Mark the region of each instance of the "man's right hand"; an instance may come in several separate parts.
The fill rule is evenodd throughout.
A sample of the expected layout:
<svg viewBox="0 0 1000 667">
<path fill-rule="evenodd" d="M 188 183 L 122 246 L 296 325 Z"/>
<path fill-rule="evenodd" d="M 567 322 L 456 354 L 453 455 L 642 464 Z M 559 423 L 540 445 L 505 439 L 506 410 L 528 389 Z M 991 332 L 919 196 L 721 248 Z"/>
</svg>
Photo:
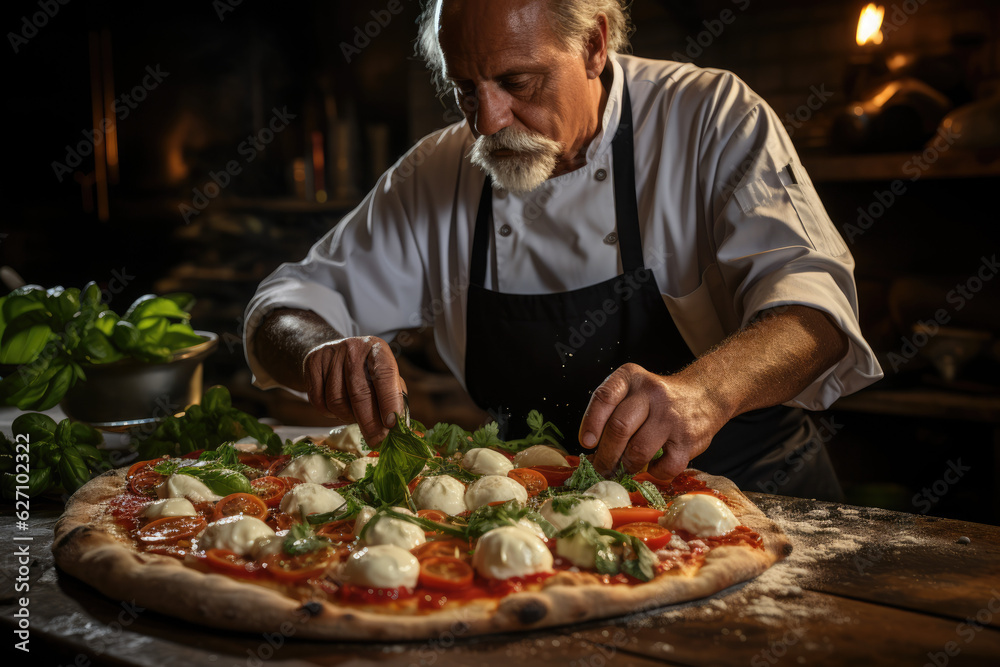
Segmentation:
<svg viewBox="0 0 1000 667">
<path fill-rule="evenodd" d="M 399 375 L 398 368 L 390 347 L 383 339 L 372 336 L 345 338 L 318 346 L 306 355 L 303 366 L 303 374 L 310 403 L 320 412 L 345 423 L 357 423 L 368 444 L 374 447 L 381 442 L 396 420 L 395 414 L 403 415 L 405 385 Z"/>
</svg>

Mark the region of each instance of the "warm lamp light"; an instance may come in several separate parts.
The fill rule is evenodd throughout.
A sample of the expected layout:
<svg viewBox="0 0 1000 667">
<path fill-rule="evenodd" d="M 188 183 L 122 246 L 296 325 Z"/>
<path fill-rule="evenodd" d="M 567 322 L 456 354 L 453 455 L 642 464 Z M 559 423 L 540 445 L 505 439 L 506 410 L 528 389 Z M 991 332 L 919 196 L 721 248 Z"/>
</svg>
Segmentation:
<svg viewBox="0 0 1000 667">
<path fill-rule="evenodd" d="M 883 35 L 880 30 L 883 20 L 885 10 L 883 6 L 877 6 L 873 3 L 869 3 L 862 11 L 858 23 L 856 38 L 857 44 L 860 46 L 870 43 L 877 45 L 881 44 L 883 40 Z"/>
</svg>

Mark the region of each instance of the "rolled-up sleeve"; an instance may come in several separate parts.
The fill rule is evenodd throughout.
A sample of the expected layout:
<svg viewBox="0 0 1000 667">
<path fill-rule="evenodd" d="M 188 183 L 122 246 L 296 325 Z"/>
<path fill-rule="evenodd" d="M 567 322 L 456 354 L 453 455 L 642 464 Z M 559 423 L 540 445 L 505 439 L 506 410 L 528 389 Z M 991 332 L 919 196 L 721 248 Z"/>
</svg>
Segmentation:
<svg viewBox="0 0 1000 667">
<path fill-rule="evenodd" d="M 337 331 L 345 336 L 376 335 L 389 340 L 401 329 L 419 324 L 419 314 L 426 312 L 427 290 L 421 256 L 400 197 L 393 187 L 393 169 L 384 175 L 362 203 L 317 242 L 302 261 L 282 264 L 261 283 L 245 313 L 244 350 L 256 386 L 265 389 L 280 386 L 260 364 L 254 354 L 254 336 L 266 316 L 275 309 L 286 308 L 310 310 L 318 314 Z"/>
<path fill-rule="evenodd" d="M 787 404 L 812 409 L 825 409 L 840 396 L 858 390 L 882 377 L 883 373 L 860 328 L 853 258 L 826 212 L 779 119 L 762 100 L 744 115 L 722 148 L 712 183 L 713 201 L 712 233 L 722 277 L 734 301 L 732 306 L 744 326 L 765 309 L 794 304 L 808 306 L 827 313 L 849 339 L 848 354 Z"/>
</svg>

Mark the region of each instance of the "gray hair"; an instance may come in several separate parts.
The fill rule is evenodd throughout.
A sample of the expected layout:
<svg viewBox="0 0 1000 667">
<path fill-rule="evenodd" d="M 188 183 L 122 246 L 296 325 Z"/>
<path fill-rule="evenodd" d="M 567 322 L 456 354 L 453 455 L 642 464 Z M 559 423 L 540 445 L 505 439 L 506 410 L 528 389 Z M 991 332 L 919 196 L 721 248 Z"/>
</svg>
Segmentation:
<svg viewBox="0 0 1000 667">
<path fill-rule="evenodd" d="M 625 0 L 547 0 L 552 30 L 566 49 L 582 48 L 595 28 L 597 15 L 603 13 L 607 18 L 607 47 L 610 52 L 623 52 L 629 48 L 629 37 L 633 29 Z M 418 20 L 417 55 L 423 58 L 432 74 L 435 85 L 442 94 L 450 89 L 444 75 L 445 63 L 438 39 L 439 19 L 443 0 L 428 0 Z"/>
</svg>

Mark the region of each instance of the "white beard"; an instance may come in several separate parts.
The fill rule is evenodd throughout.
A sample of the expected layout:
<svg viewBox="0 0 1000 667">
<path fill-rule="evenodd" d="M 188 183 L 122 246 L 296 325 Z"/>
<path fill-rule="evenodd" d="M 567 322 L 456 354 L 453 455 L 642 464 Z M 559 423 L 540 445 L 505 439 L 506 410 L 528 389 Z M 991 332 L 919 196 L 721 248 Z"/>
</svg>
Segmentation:
<svg viewBox="0 0 1000 667">
<path fill-rule="evenodd" d="M 563 148 L 561 144 L 541 134 L 528 132 L 510 127 L 506 127 L 492 135 L 479 137 L 474 143 L 470 154 L 472 162 L 483 169 L 490 175 L 497 186 L 510 192 L 521 193 L 532 191 L 550 177 L 556 165 L 557 159 Z M 492 153 L 499 150 L 508 150 L 516 152 L 514 156 L 496 156 Z"/>
</svg>

